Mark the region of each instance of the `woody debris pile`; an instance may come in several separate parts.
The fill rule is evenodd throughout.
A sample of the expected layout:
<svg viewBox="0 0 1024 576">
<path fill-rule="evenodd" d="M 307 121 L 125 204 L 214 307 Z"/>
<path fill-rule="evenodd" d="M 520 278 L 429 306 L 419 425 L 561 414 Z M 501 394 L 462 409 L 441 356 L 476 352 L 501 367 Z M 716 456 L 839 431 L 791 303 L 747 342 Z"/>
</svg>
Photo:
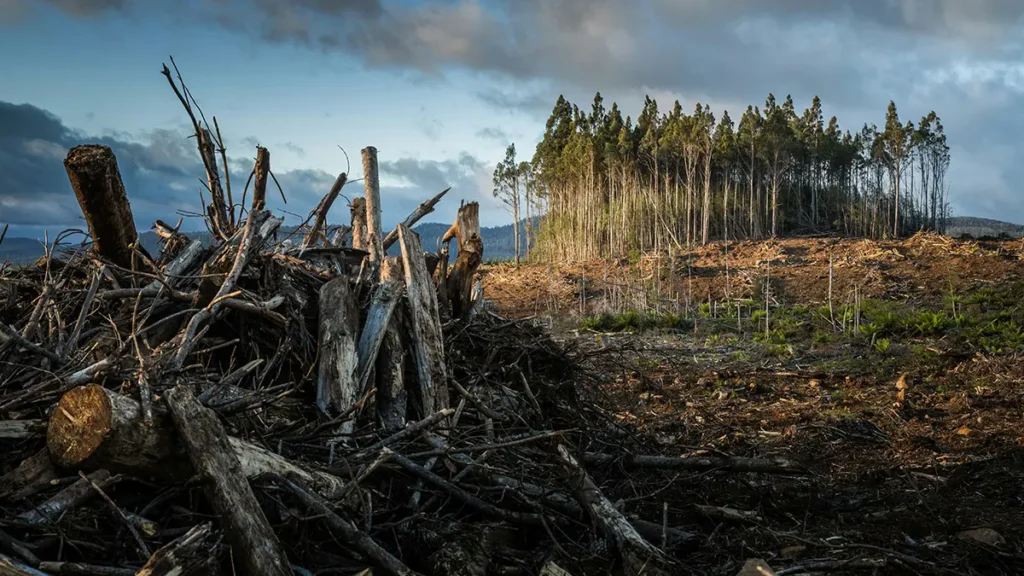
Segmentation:
<svg viewBox="0 0 1024 576">
<path fill-rule="evenodd" d="M 88 243 L 69 245 L 64 234 L 34 266 L 0 268 L 0 574 L 356 574 L 528 574 L 603 573 L 612 565 L 621 574 L 676 574 L 694 536 L 674 528 L 661 514 L 641 518 L 604 495 L 593 470 L 736 470 L 755 473 L 796 473 L 786 462 L 721 457 L 689 459 L 622 454 L 622 431 L 591 397 L 574 351 L 528 322 L 507 320 L 489 311 L 474 275 L 483 257 L 477 203 L 463 203 L 437 254 L 425 252 L 423 240 L 411 229 L 448 190 L 425 202 L 393 230 L 383 230 L 376 149 L 362 149 L 363 194 L 351 202 L 351 221 L 331 227 L 327 217 L 348 178 L 343 172 L 304 224 L 287 233 L 266 206 L 267 189 L 275 187 L 269 152 L 261 147 L 240 201 L 233 199 L 219 127 L 209 128 L 183 83 L 164 72 L 193 122 L 209 199 L 204 217 L 214 240 L 205 244 L 158 220 L 162 249 L 153 255 L 140 246 L 129 202 L 111 149 L 87 144 L 68 151 L 66 170 L 88 226 Z"/>
</svg>

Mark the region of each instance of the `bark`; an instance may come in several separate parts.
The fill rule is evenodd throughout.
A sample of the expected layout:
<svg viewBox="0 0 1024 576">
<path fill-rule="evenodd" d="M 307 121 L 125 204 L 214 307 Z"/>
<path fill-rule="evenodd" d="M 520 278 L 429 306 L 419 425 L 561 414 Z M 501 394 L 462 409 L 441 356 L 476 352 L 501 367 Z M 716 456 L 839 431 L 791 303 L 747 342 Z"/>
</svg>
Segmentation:
<svg viewBox="0 0 1024 576">
<path fill-rule="evenodd" d="M 394 280 L 383 282 L 377 286 L 372 299 L 366 321 L 358 345 L 358 367 L 359 381 L 358 390 L 360 394 L 366 390 L 382 344 L 386 336 L 387 329 L 390 325 L 392 316 L 404 291 L 404 285 Z"/>
<path fill-rule="evenodd" d="M 403 225 L 399 225 L 399 239 L 405 273 L 407 300 L 409 304 L 411 331 L 419 384 L 416 396 L 423 417 L 449 406 L 449 396 L 447 386 L 447 374 L 435 287 L 427 270 L 419 236 Z"/>
<path fill-rule="evenodd" d="M 266 203 L 266 193 L 268 180 L 268 176 L 270 171 L 270 154 L 268 149 L 258 146 L 254 171 L 254 192 L 251 211 L 264 210 Z"/>
<path fill-rule="evenodd" d="M 155 406 L 151 425 L 144 422 L 140 403 L 94 384 L 73 389 L 63 395 L 52 415 L 47 434 L 47 442 L 50 459 L 61 468 L 92 470 L 106 469 L 142 477 L 152 477 L 166 483 L 180 482 L 188 479 L 193 472 L 170 416 L 162 406 Z M 274 472 L 310 485 L 326 498 L 335 498 L 343 492 L 345 484 L 341 479 L 329 474 L 301 467 L 272 452 L 240 439 L 231 437 L 229 442 L 247 477 L 252 478 L 268 472 Z"/>
<path fill-rule="evenodd" d="M 175 426 L 184 442 L 189 458 L 195 470 L 204 482 L 206 496 L 217 513 L 233 548 L 233 554 L 248 574 L 274 576 L 291 575 L 292 569 L 280 542 L 270 526 L 251 488 L 238 458 L 221 423 L 212 411 L 201 406 L 188 389 L 179 387 L 168 391 L 166 397 Z"/>
<path fill-rule="evenodd" d="M 446 283 L 446 290 L 452 309 L 452 318 L 462 318 L 469 314 L 474 276 L 482 261 L 483 251 L 483 243 L 480 236 L 479 213 L 479 205 L 474 201 L 461 207 L 455 222 L 442 239 L 443 243 L 455 237 L 458 242 L 458 253 L 455 265 Z"/>
<path fill-rule="evenodd" d="M 156 551 L 145 565 L 137 572 L 135 576 L 214 576 L 220 572 L 217 554 L 220 543 L 220 535 L 214 531 L 211 523 L 205 523 L 195 527 L 185 534 Z"/>
<path fill-rule="evenodd" d="M 319 308 L 319 334 L 320 352 L 317 391 L 317 407 L 326 414 L 346 411 L 360 397 L 357 346 L 359 315 L 358 304 L 351 290 L 348 277 L 338 277 L 324 284 L 320 291 Z"/>
<path fill-rule="evenodd" d="M 607 539 L 611 540 L 618 552 L 623 564 L 623 571 L 628 574 L 668 574 L 664 567 L 667 561 L 660 551 L 644 539 L 628 521 L 602 493 L 590 477 L 570 454 L 564 445 L 558 445 L 558 451 L 563 464 L 567 470 L 578 501 L 588 513 Z"/>
<path fill-rule="evenodd" d="M 377 151 L 375 147 L 370 146 L 361 150 L 364 175 L 366 208 L 367 238 L 367 245 L 370 262 L 378 262 L 383 259 L 384 255 L 382 223 L 381 221 L 380 190 L 377 155 Z"/>
<path fill-rule="evenodd" d="M 375 367 L 377 392 L 375 398 L 378 415 L 386 430 L 393 431 L 401 428 L 405 425 L 407 406 L 407 393 L 404 383 L 405 378 L 406 352 L 410 347 L 408 340 L 408 315 L 405 307 L 396 305 L 386 329 L 385 336 L 378 353 Z M 381 268 L 381 282 L 398 282 L 404 293 L 404 272 L 400 257 L 389 257 L 384 258 Z"/>
<path fill-rule="evenodd" d="M 95 248 L 99 254 L 120 267 L 130 269 L 132 265 L 132 246 L 139 241 L 130 206 L 113 151 L 109 147 L 98 145 L 83 145 L 71 149 L 63 161 L 68 177 L 84 216 Z"/>
<path fill-rule="evenodd" d="M 352 241 L 352 247 L 358 250 L 368 251 L 368 233 L 366 217 L 366 202 L 365 198 L 357 197 L 352 200 L 351 205 L 351 219 Z"/>
<path fill-rule="evenodd" d="M 449 187 L 444 190 L 434 197 L 420 204 L 401 224 L 410 229 L 421 219 L 432 212 L 437 204 L 451 188 Z M 387 237 L 383 240 L 383 248 L 385 251 L 398 241 L 398 227 L 388 233 Z"/>
</svg>

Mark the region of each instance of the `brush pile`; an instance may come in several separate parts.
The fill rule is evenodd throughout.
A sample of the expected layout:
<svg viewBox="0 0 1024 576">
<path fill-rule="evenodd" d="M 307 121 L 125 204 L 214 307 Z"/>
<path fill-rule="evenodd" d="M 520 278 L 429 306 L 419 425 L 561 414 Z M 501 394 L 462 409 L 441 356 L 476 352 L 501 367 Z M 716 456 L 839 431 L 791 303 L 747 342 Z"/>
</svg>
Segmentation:
<svg viewBox="0 0 1024 576">
<path fill-rule="evenodd" d="M 444 192 L 422 205 L 388 235 L 382 231 L 376 149 L 362 150 L 365 196 L 352 201 L 352 221 L 328 234 L 327 214 L 348 178 L 343 172 L 304 225 L 287 235 L 266 207 L 267 182 L 273 180 L 268 150 L 257 149 L 251 202 L 235 203 L 219 175 L 220 134 L 196 119 L 189 91 L 179 86 L 164 72 L 193 120 L 211 201 L 204 216 L 214 241 L 205 244 L 158 220 L 162 252 L 151 255 L 141 247 L 112 150 L 87 144 L 70 150 L 64 164 L 89 228 L 88 242 L 72 247 L 62 235 L 34 266 L 0 270 L 0 574 L 60 574 L 528 574 L 605 573 L 611 564 L 624 574 L 677 573 L 680 553 L 696 540 L 658 516 L 646 519 L 626 514 L 606 497 L 588 469 L 732 470 L 779 473 L 796 471 L 784 462 L 719 457 L 690 459 L 622 455 L 625 432 L 589 396 L 574 352 L 528 322 L 507 320 L 488 311 L 474 275 L 482 257 L 477 203 L 463 204 L 438 253 L 425 253 L 412 225 L 431 211 Z M 458 251 L 454 265 L 448 263 L 448 244 L 455 240 Z M 402 256 L 386 255 L 396 243 Z"/>
</svg>

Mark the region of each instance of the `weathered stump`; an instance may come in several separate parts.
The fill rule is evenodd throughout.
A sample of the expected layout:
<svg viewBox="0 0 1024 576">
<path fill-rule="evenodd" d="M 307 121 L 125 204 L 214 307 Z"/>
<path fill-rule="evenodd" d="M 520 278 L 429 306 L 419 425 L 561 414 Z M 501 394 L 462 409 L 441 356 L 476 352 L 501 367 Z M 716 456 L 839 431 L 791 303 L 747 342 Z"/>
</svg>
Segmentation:
<svg viewBox="0 0 1024 576">
<path fill-rule="evenodd" d="M 338 277 L 324 284 L 320 290 L 319 307 L 319 333 L 320 353 L 318 369 L 317 406 L 323 413 L 328 414 L 333 410 L 343 412 L 359 399 L 359 362 L 357 350 L 358 327 L 360 318 L 358 306 L 347 277 Z"/>
<path fill-rule="evenodd" d="M 471 202 L 460 207 L 456 220 L 442 238 L 442 242 L 447 242 L 454 238 L 457 239 L 458 253 L 454 267 L 447 279 L 446 284 L 447 297 L 450 302 L 453 318 L 461 318 L 468 315 L 471 309 L 471 299 L 474 275 L 482 262 L 483 252 L 483 243 L 480 235 L 479 206 L 477 202 Z"/>
<path fill-rule="evenodd" d="M 351 223 L 352 245 L 354 249 L 366 251 L 368 247 L 368 233 L 366 217 L 366 198 L 356 197 L 351 202 Z"/>
<path fill-rule="evenodd" d="M 367 246 L 370 262 L 380 262 L 385 256 L 383 244 L 383 234 L 381 216 L 379 174 L 376 148 L 371 145 L 361 150 L 364 175 L 367 230 Z"/>
<path fill-rule="evenodd" d="M 71 148 L 64 161 L 68 177 L 84 216 L 97 253 L 119 266 L 130 269 L 132 260 L 132 246 L 139 241 L 130 206 L 113 151 L 109 147 L 100 145 L 82 145 Z"/>
<path fill-rule="evenodd" d="M 423 418 L 449 406 L 449 399 L 443 341 L 435 286 L 427 269 L 419 236 L 403 225 L 399 225 L 399 239 L 405 273 L 407 300 L 409 304 L 411 330 L 419 384 L 417 397 Z"/>
</svg>

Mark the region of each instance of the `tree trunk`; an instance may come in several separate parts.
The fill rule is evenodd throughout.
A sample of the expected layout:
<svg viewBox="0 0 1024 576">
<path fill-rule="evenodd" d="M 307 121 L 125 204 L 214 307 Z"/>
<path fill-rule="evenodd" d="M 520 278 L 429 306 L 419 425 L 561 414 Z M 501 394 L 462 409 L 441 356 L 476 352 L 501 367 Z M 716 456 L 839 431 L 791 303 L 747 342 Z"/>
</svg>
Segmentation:
<svg viewBox="0 0 1024 576">
<path fill-rule="evenodd" d="M 351 200 L 351 216 L 352 246 L 354 249 L 367 251 L 368 247 L 368 237 L 367 220 L 366 199 L 361 197 L 357 197 Z"/>
<path fill-rule="evenodd" d="M 266 203 L 266 193 L 269 173 L 270 171 L 270 154 L 267 148 L 261 147 L 257 147 L 257 153 L 254 171 L 254 192 L 251 211 L 264 210 Z"/>
<path fill-rule="evenodd" d="M 479 204 L 471 201 L 460 208 L 455 222 L 442 238 L 442 242 L 447 242 L 453 238 L 457 238 L 458 254 L 454 268 L 446 283 L 446 290 L 452 306 L 452 318 L 462 318 L 469 313 L 473 279 L 475 273 L 482 261 L 483 251 L 483 242 L 480 236 L 479 213 Z"/>
<path fill-rule="evenodd" d="M 342 276 L 329 281 L 321 287 L 319 301 L 319 337 L 320 351 L 317 390 L 317 406 L 325 414 L 345 412 L 360 396 L 359 386 L 357 346 L 358 326 L 360 318 L 358 304 L 350 289 L 348 276 Z"/>
<path fill-rule="evenodd" d="M 172 422 L 161 406 L 154 406 L 153 419 L 149 425 L 143 421 L 140 403 L 95 384 L 72 389 L 62 396 L 51 416 L 47 433 L 47 446 L 52 462 L 61 468 L 91 470 L 106 469 L 169 483 L 185 481 L 193 474 Z M 229 441 L 247 477 L 255 477 L 267 471 L 298 479 L 312 486 L 327 498 L 336 498 L 344 489 L 344 482 L 335 476 L 302 468 L 277 455 L 251 443 L 232 437 Z"/>
<path fill-rule="evenodd" d="M 384 256 L 382 222 L 381 221 L 380 190 L 377 155 L 376 147 L 369 146 L 361 150 L 364 175 L 366 207 L 367 233 L 367 244 L 370 261 L 379 263 Z"/>
<path fill-rule="evenodd" d="M 378 415 L 386 430 L 392 431 L 400 429 L 405 426 L 407 406 L 407 394 L 404 383 L 406 350 L 410 348 L 407 344 L 408 324 L 407 311 L 403 306 L 396 306 L 387 327 L 384 339 L 380 347 L 375 367 L 377 392 L 375 396 Z M 398 282 L 404 291 L 404 271 L 399 257 L 386 257 L 381 268 L 381 282 Z"/>
<path fill-rule="evenodd" d="M 98 145 L 82 145 L 71 149 L 63 161 L 68 177 L 84 216 L 95 247 L 98 253 L 118 266 L 128 269 L 132 268 L 132 246 L 139 241 L 130 206 L 113 151 L 109 147 Z"/>
<path fill-rule="evenodd" d="M 232 546 L 233 555 L 250 575 L 288 576 L 293 572 L 283 547 L 268 522 L 243 471 L 242 466 L 221 423 L 212 411 L 200 405 L 188 388 L 179 387 L 167 391 L 166 400 L 171 412 L 173 421 L 186 447 L 186 451 L 195 471 L 204 481 L 205 495 L 218 515 Z"/>
<path fill-rule="evenodd" d="M 405 275 L 407 299 L 410 309 L 413 345 L 419 381 L 417 396 L 422 418 L 448 407 L 447 371 L 444 355 L 442 330 L 440 324 L 435 285 L 428 271 L 418 235 L 403 225 L 398 226 Z"/>
</svg>

